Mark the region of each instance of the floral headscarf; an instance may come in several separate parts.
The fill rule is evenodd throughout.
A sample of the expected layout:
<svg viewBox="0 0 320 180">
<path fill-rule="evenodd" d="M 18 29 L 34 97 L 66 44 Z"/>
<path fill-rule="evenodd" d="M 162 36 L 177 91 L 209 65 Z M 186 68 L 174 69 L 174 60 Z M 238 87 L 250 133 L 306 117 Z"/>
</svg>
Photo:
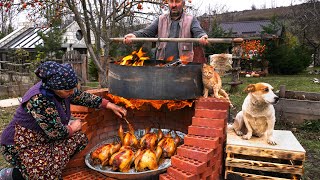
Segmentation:
<svg viewBox="0 0 320 180">
<path fill-rule="evenodd" d="M 52 61 L 48 61 L 43 63 L 35 70 L 35 74 L 41 79 L 43 84 L 42 85 L 45 89 L 58 90 L 68 90 L 72 89 L 76 87 L 78 83 L 78 80 L 75 72 L 70 64 L 60 64 Z"/>
</svg>

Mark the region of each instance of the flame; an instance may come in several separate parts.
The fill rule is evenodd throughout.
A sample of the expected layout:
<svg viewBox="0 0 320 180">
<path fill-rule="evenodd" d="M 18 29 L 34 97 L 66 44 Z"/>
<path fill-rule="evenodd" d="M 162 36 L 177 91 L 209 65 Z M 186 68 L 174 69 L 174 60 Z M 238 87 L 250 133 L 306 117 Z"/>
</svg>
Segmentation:
<svg viewBox="0 0 320 180">
<path fill-rule="evenodd" d="M 172 61 L 174 58 L 174 56 L 171 56 L 167 58 L 167 61 Z"/>
<path fill-rule="evenodd" d="M 123 57 L 119 64 L 121 65 L 134 66 L 143 66 L 145 60 L 149 60 L 150 58 L 146 56 L 146 52 L 143 52 L 142 47 L 138 50 L 140 51 L 133 51 L 130 55 Z"/>
<path fill-rule="evenodd" d="M 192 100 L 183 100 L 179 101 L 175 100 L 155 100 L 135 99 L 128 99 L 118 96 L 113 95 L 111 94 L 107 94 L 108 97 L 116 104 L 123 104 L 128 108 L 140 110 L 144 104 L 145 105 L 149 104 L 153 107 L 158 110 L 162 107 L 166 105 L 167 107 L 170 111 L 175 110 L 181 109 L 187 106 L 190 107 L 192 107 L 194 101 Z"/>
<path fill-rule="evenodd" d="M 185 65 L 189 63 L 188 61 L 189 57 L 189 56 L 182 55 L 181 57 L 180 55 L 180 59 L 183 65 L 184 63 Z"/>
</svg>

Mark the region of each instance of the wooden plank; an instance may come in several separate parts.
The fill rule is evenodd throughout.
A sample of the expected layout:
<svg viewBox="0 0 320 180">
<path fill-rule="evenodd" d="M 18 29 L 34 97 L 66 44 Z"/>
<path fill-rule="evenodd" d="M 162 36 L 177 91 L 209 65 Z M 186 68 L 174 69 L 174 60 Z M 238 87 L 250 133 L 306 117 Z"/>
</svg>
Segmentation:
<svg viewBox="0 0 320 180">
<path fill-rule="evenodd" d="M 320 101 L 299 100 L 293 99 L 283 99 L 281 98 L 278 103 L 275 107 L 276 110 L 279 111 L 290 113 L 299 114 L 307 114 L 320 116 L 320 110 L 319 112 L 320 106 Z"/>
<path fill-rule="evenodd" d="M 227 174 L 235 174 L 240 176 L 247 180 L 291 180 L 286 178 L 282 178 L 267 176 L 257 175 L 253 174 L 238 172 L 230 171 L 226 171 Z"/>
<path fill-rule="evenodd" d="M 285 91 L 285 98 L 290 99 L 308 100 L 316 101 L 320 101 L 320 93 L 305 92 L 299 91 Z"/>
<path fill-rule="evenodd" d="M 303 169 L 302 165 L 292 165 L 276 163 L 267 162 L 250 160 L 233 158 L 227 158 L 226 161 L 226 166 L 242 168 L 249 169 L 265 171 L 270 172 L 274 172 L 285 173 L 302 175 L 303 173 Z"/>
<path fill-rule="evenodd" d="M 269 145 L 266 140 L 264 136 L 259 138 L 257 137 L 253 137 L 249 140 L 244 140 L 241 136 L 237 136 L 232 129 L 228 128 L 227 134 L 227 138 L 226 153 L 244 154 L 243 155 L 255 156 L 273 158 L 292 160 L 299 160 L 304 161 L 305 157 L 305 151 L 304 149 L 292 133 L 291 131 L 278 130 L 274 130 L 274 138 L 278 145 Z"/>
<path fill-rule="evenodd" d="M 241 154 L 244 155 L 261 157 L 272 158 L 287 160 L 293 160 L 304 161 L 305 159 L 305 153 L 299 152 L 294 152 L 278 150 L 265 149 L 252 147 L 248 147 L 232 145 L 227 145 L 226 148 L 226 152 L 229 153 Z"/>
</svg>

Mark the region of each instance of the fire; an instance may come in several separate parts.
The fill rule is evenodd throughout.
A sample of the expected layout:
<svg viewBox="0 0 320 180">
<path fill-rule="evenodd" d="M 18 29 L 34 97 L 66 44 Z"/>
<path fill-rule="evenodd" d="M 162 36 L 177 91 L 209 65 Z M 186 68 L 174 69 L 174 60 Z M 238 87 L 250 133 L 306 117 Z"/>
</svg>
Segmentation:
<svg viewBox="0 0 320 180">
<path fill-rule="evenodd" d="M 174 56 L 171 56 L 167 58 L 167 61 L 172 61 L 174 58 Z"/>
<path fill-rule="evenodd" d="M 183 64 L 187 64 L 190 62 L 187 61 L 188 57 L 189 56 L 186 56 L 182 55 L 181 57 L 180 55 L 180 59 L 182 63 Z"/>
<path fill-rule="evenodd" d="M 131 55 L 126 56 L 121 60 L 120 65 L 135 66 L 143 66 L 145 60 L 149 60 L 150 58 L 146 56 L 146 52 L 143 52 L 142 47 L 138 50 L 140 51 L 133 51 Z"/>
<path fill-rule="evenodd" d="M 149 104 L 155 108 L 155 109 L 159 110 L 162 106 L 166 105 L 167 107 L 170 111 L 175 110 L 181 109 L 187 106 L 192 107 L 193 103 L 193 100 L 183 100 L 179 101 L 175 100 L 153 100 L 135 99 L 128 99 L 110 94 L 108 94 L 108 97 L 112 99 L 112 101 L 116 104 L 123 104 L 128 108 L 140 110 L 144 104 Z"/>
</svg>

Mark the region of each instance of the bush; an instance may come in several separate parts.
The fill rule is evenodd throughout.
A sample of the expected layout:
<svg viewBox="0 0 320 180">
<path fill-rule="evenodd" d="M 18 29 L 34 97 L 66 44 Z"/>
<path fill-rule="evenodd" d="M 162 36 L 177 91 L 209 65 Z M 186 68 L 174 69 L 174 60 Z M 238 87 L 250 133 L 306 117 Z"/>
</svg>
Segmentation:
<svg viewBox="0 0 320 180">
<path fill-rule="evenodd" d="M 297 74 L 301 72 L 307 68 L 310 64 L 312 60 L 309 52 L 308 49 L 303 46 L 300 45 L 293 48 L 283 47 L 282 51 L 283 51 L 282 57 L 280 62 L 279 65 L 279 73 L 282 74 L 286 74 L 290 75 L 293 74 Z"/>
<path fill-rule="evenodd" d="M 88 69 L 89 79 L 91 81 L 97 81 L 98 79 L 98 70 L 92 59 L 89 59 L 88 65 L 89 65 Z"/>
<path fill-rule="evenodd" d="M 320 130 L 320 119 L 316 120 L 308 120 L 303 123 L 300 128 L 300 129 L 304 130 L 308 132 L 319 132 Z"/>
</svg>

